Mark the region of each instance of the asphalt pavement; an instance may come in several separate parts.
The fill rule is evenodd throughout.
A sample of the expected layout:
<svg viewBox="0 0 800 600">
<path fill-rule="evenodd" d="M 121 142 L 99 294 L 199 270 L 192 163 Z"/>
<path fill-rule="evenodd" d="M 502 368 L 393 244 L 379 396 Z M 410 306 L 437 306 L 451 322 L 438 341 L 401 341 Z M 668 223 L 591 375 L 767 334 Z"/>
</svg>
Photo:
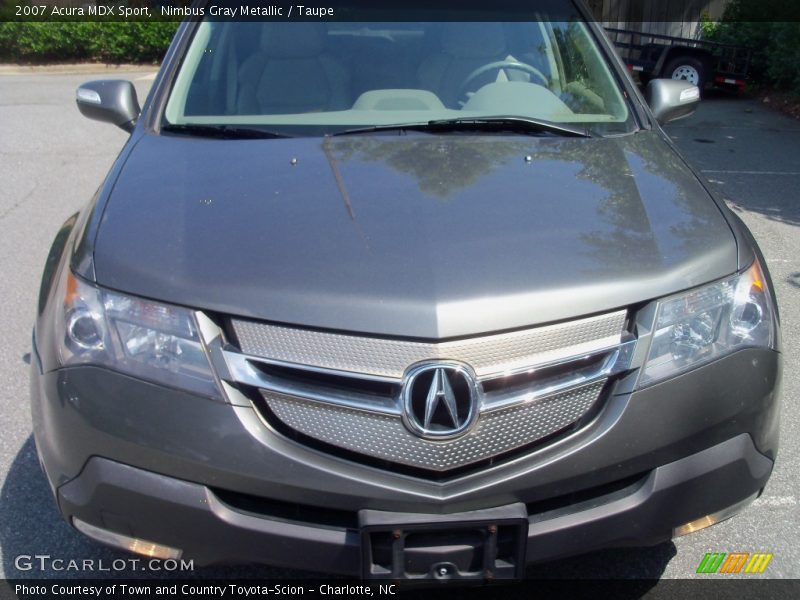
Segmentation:
<svg viewBox="0 0 800 600">
<path fill-rule="evenodd" d="M 74 104 L 74 91 L 78 84 L 94 76 L 89 73 L 0 72 L 0 280 L 3 289 L 0 319 L 3 342 L 0 346 L 0 424 L 0 577 L 87 577 L 91 572 L 26 569 L 19 556 L 47 555 L 53 558 L 103 561 L 106 566 L 129 556 L 94 544 L 76 533 L 60 519 L 37 462 L 31 434 L 28 398 L 28 356 L 38 286 L 49 245 L 62 222 L 87 202 L 102 181 L 127 135 L 115 127 L 81 118 Z M 576 578 L 696 578 L 695 570 L 706 552 L 769 552 L 775 555 L 763 577 L 800 578 L 800 484 L 795 476 L 800 467 L 800 374 L 800 152 L 800 122 L 770 111 L 756 101 L 711 92 L 694 116 L 667 127 L 684 154 L 728 199 L 753 232 L 765 255 L 776 286 L 783 324 L 784 364 L 782 442 L 776 468 L 764 495 L 735 519 L 653 548 L 609 550 L 531 568 L 530 576 Z M 223 577 L 291 577 L 297 573 L 260 567 L 220 567 L 184 573 L 180 576 Z M 113 75 L 133 80 L 143 99 L 153 75 L 138 71 Z M 115 576 L 159 576 L 127 570 L 111 573 Z"/>
</svg>

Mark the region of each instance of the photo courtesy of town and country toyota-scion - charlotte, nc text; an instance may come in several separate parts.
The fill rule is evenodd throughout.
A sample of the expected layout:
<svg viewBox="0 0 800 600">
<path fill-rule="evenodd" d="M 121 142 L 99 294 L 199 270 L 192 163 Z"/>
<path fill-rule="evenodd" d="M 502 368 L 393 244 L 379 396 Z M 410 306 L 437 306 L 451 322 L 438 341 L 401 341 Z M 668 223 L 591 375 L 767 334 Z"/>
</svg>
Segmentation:
<svg viewBox="0 0 800 600">
<path fill-rule="evenodd" d="M 100 584 L 70 584 L 66 583 L 44 584 L 15 584 L 15 593 L 21 597 L 48 596 L 86 597 L 109 598 L 116 596 L 138 597 L 145 596 L 220 598 L 226 597 L 239 598 L 271 596 L 300 596 L 307 593 L 323 596 L 394 596 L 399 588 L 394 584 L 367 585 L 363 584 L 346 584 L 336 585 L 327 583 L 307 584 L 286 583 L 264 584 L 232 584 L 210 585 L 200 583 L 184 584 L 156 584 L 149 582 L 138 582 L 129 584 L 118 583 Z"/>
<path fill-rule="evenodd" d="M 290 18 L 294 17 L 301 18 L 315 17 L 319 18 L 334 17 L 333 7 L 310 6 L 306 5 L 270 6 L 251 5 L 227 6 L 213 4 L 203 7 L 183 7 L 161 6 L 157 8 L 97 5 L 70 7 L 39 5 L 16 5 L 16 17 L 120 17 L 124 19 L 133 18 L 172 17 L 218 17 L 230 19 L 259 17 Z"/>
</svg>

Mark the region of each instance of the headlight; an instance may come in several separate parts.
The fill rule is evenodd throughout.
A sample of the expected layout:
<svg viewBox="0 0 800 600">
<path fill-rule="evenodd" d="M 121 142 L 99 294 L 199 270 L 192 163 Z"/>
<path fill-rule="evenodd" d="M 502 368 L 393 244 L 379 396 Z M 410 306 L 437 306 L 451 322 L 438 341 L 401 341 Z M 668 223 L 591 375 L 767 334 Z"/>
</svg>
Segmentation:
<svg viewBox="0 0 800 600">
<path fill-rule="evenodd" d="M 59 361 L 62 366 L 89 364 L 104 366 L 139 378 L 217 398 L 221 396 L 199 336 L 197 324 L 191 311 L 184 308 L 167 305 L 101 289 L 82 281 L 67 270 L 59 285 L 59 298 L 63 299 L 63 305 L 56 312 L 56 329 L 59 341 Z"/>
<path fill-rule="evenodd" d="M 775 326 L 772 303 L 765 278 L 757 260 L 748 270 L 734 277 L 659 301 L 650 350 L 639 383 L 640 387 L 671 377 L 745 347 L 775 348 Z"/>
</svg>

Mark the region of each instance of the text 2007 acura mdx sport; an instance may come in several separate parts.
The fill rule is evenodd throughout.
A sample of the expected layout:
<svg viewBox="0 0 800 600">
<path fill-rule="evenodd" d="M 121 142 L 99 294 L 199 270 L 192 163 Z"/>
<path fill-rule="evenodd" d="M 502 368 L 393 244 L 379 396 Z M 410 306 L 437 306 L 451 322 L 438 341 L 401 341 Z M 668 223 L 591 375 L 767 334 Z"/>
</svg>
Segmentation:
<svg viewBox="0 0 800 600">
<path fill-rule="evenodd" d="M 700 91 L 684 82 L 658 79 L 648 86 L 646 104 L 581 3 L 550 0 L 529 3 L 524 15 L 499 3 L 493 22 L 356 22 L 242 22 L 202 19 L 182 24 L 141 112 L 130 82 L 96 80 L 77 89 L 80 111 L 132 132 L 97 196 L 59 232 L 46 266 L 34 335 L 32 405 L 37 448 L 61 513 L 76 529 L 96 540 L 152 556 L 193 558 L 197 564 L 253 561 L 372 578 L 502 579 L 520 577 L 526 564 L 604 547 L 654 544 L 728 518 L 761 493 L 772 471 L 778 440 L 779 326 L 770 277 L 751 234 L 678 154 L 658 124 L 692 112 Z"/>
</svg>

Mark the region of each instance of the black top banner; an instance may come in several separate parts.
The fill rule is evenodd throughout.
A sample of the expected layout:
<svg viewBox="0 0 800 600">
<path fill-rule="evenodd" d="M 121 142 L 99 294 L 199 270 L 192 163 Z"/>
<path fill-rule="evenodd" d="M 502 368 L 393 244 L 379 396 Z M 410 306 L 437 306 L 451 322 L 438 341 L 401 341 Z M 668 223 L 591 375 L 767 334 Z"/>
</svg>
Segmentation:
<svg viewBox="0 0 800 600">
<path fill-rule="evenodd" d="M 301 2 L 273 0 L 0 0 L 0 21 L 37 22 L 81 21 L 127 21 L 131 22 L 200 20 L 271 21 L 430 21 L 529 20 L 535 13 L 546 13 L 552 21 L 557 14 L 574 15 L 576 4 L 581 4 L 598 20 L 630 23 L 645 22 L 672 22 L 685 20 L 689 12 L 713 21 L 722 18 L 727 21 L 758 22 L 800 22 L 800 0 L 761 0 L 757 2 L 730 0 L 721 4 L 715 0 L 310 0 Z"/>
<path fill-rule="evenodd" d="M 574 17 L 576 10 L 572 0 L 427 0 L 314 0 L 298 2 L 277 0 L 199 0 L 192 2 L 177 0 L 40 0 L 0 0 L 0 20 L 34 22 L 81 21 L 170 21 L 199 20 L 236 21 L 398 21 L 412 22 L 427 21 L 501 21 L 530 20 L 538 11 L 552 16 L 560 13 Z"/>
</svg>

